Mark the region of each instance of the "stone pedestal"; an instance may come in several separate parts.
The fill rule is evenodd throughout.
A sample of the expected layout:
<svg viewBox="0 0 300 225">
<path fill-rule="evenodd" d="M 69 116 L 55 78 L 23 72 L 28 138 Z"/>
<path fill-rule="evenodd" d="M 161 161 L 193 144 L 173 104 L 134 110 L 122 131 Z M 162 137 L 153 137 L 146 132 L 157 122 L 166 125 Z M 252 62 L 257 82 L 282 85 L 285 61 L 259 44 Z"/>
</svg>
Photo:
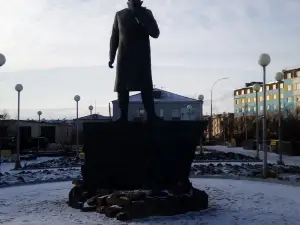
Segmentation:
<svg viewBox="0 0 300 225">
<path fill-rule="evenodd" d="M 82 182 L 71 190 L 69 196 L 69 205 L 74 208 L 82 208 L 84 201 L 92 207 L 82 210 L 95 210 L 122 221 L 153 216 L 171 215 L 204 209 L 208 207 L 208 197 L 206 193 L 193 188 L 188 180 L 196 148 L 207 124 L 205 121 L 160 121 L 155 123 L 130 122 L 126 123 L 111 122 L 105 123 L 94 122 L 83 123 L 84 143 L 83 150 L 85 154 L 84 165 L 82 169 Z"/>
</svg>

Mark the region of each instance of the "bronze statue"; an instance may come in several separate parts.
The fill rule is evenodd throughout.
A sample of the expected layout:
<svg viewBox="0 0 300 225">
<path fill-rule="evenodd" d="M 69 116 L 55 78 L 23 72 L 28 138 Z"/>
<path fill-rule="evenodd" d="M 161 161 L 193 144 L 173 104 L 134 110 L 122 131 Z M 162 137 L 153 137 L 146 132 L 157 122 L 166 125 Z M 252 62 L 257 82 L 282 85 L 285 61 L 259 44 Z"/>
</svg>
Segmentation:
<svg viewBox="0 0 300 225">
<path fill-rule="evenodd" d="M 151 66 L 151 54 L 149 37 L 158 38 L 160 33 L 157 23 L 152 13 L 149 9 L 142 7 L 142 0 L 128 0 L 128 7 L 116 13 L 114 21 L 110 43 L 110 54 L 109 67 L 113 69 L 113 63 L 118 49 L 116 78 L 114 91 L 118 93 L 119 106 L 121 114 L 119 121 L 128 121 L 128 114 L 129 92 L 132 91 L 141 91 L 142 99 L 147 114 L 148 120 L 156 120 L 158 117 L 155 112 L 153 94 L 153 88 Z"/>
</svg>

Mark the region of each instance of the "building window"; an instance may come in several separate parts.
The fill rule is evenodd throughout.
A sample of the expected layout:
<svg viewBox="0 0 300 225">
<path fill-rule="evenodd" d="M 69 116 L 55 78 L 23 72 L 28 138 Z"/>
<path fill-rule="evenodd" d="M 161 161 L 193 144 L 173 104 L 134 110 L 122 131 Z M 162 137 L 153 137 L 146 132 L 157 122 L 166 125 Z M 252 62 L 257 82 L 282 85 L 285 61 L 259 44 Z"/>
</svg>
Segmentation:
<svg viewBox="0 0 300 225">
<path fill-rule="evenodd" d="M 300 102 L 300 97 L 298 95 L 296 98 L 296 102 Z"/>
<path fill-rule="evenodd" d="M 287 73 L 287 79 L 291 79 L 292 78 L 292 74 L 291 73 Z"/>
<path fill-rule="evenodd" d="M 267 105 L 267 110 L 271 109 L 270 108 L 270 105 Z"/>
<path fill-rule="evenodd" d="M 235 100 L 235 104 L 238 104 L 238 100 Z"/>
<path fill-rule="evenodd" d="M 283 106 L 285 105 L 281 104 L 281 108 L 285 107 Z"/>
<path fill-rule="evenodd" d="M 266 90 L 268 91 L 269 90 L 269 86 L 266 86 Z"/>
<path fill-rule="evenodd" d="M 263 101 L 263 97 L 261 95 L 259 99 L 261 100 L 259 101 Z"/>
<path fill-rule="evenodd" d="M 284 88 L 284 83 L 280 83 L 280 88 Z"/>
<path fill-rule="evenodd" d="M 259 93 L 260 92 L 262 92 L 263 88 L 264 87 L 260 87 Z"/>
<path fill-rule="evenodd" d="M 255 112 L 256 110 L 256 106 L 255 105 L 253 109 L 254 109 Z"/>
<path fill-rule="evenodd" d="M 292 97 L 288 97 L 288 102 L 291 103 L 292 101 Z"/>
<path fill-rule="evenodd" d="M 251 101 L 251 98 L 248 98 L 248 103 L 252 102 Z"/>
<path fill-rule="evenodd" d="M 282 92 L 280 95 L 280 98 L 284 98 L 284 94 Z"/>
<path fill-rule="evenodd" d="M 247 94 L 250 94 L 251 92 L 251 90 L 249 89 L 247 89 Z"/>
<path fill-rule="evenodd" d="M 300 71 L 297 71 L 296 74 L 297 77 L 300 77 Z"/>
<path fill-rule="evenodd" d="M 249 108 L 248 106 L 248 112 L 252 111 L 251 110 L 250 106 Z"/>
<path fill-rule="evenodd" d="M 260 110 L 262 111 L 263 110 L 263 106 L 260 106 Z"/>
<path fill-rule="evenodd" d="M 245 111 L 243 107 L 242 110 L 243 113 Z"/>
<path fill-rule="evenodd" d="M 275 93 L 273 96 L 273 99 L 277 99 L 277 95 Z"/>
<path fill-rule="evenodd" d="M 237 97 L 239 94 L 239 92 L 237 90 L 236 93 Z"/>
<path fill-rule="evenodd" d="M 172 109 L 172 115 L 173 119 L 175 117 L 180 117 L 180 109 Z"/>
<path fill-rule="evenodd" d="M 244 90 L 243 91 L 242 89 L 241 94 L 244 95 Z"/>
<path fill-rule="evenodd" d="M 292 89 L 292 85 L 288 85 L 288 91 L 291 91 Z"/>
<path fill-rule="evenodd" d="M 276 110 L 276 105 L 275 106 L 274 104 L 273 109 Z"/>
<path fill-rule="evenodd" d="M 256 102 L 256 97 L 255 98 L 254 96 L 253 101 Z"/>
<path fill-rule="evenodd" d="M 300 90 L 300 83 L 297 83 L 296 86 L 296 90 Z"/>
<path fill-rule="evenodd" d="M 160 109 L 160 117 L 164 117 L 164 109 Z"/>
<path fill-rule="evenodd" d="M 270 100 L 270 96 L 268 94 L 267 96 L 267 100 Z"/>
<path fill-rule="evenodd" d="M 243 103 L 245 103 L 245 99 L 243 97 L 242 102 Z"/>
<path fill-rule="evenodd" d="M 273 89 L 276 89 L 276 84 L 273 84 Z"/>
</svg>

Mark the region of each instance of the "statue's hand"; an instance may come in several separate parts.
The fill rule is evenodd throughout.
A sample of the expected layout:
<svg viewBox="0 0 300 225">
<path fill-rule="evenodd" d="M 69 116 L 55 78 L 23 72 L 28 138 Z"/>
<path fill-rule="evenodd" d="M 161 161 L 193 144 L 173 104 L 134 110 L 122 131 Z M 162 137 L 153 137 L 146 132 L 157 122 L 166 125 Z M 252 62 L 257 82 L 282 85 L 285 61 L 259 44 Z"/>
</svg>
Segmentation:
<svg viewBox="0 0 300 225">
<path fill-rule="evenodd" d="M 115 68 L 113 66 L 113 62 L 111 61 L 110 60 L 108 64 L 109 68 L 113 69 L 111 68 Z"/>
</svg>

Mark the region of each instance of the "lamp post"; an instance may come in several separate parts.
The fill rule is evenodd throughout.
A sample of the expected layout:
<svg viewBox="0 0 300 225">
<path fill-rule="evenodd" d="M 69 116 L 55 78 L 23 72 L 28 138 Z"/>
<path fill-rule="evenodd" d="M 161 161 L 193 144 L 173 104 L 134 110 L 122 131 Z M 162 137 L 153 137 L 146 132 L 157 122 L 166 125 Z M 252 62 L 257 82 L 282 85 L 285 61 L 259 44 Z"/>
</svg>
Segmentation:
<svg viewBox="0 0 300 225">
<path fill-rule="evenodd" d="M 255 92 L 256 106 L 256 111 L 255 109 L 256 113 L 256 151 L 257 149 L 256 155 L 256 159 L 259 160 L 259 122 L 258 105 L 258 93 L 261 87 L 261 85 L 257 83 L 252 86 L 254 87 L 252 87 Z"/>
<path fill-rule="evenodd" d="M 93 107 L 91 104 L 88 108 L 90 112 L 90 115 L 92 115 Z"/>
<path fill-rule="evenodd" d="M 226 119 L 227 115 L 226 112 L 223 112 L 223 136 L 224 146 L 226 146 L 226 125 L 228 125 L 227 122 L 227 117 Z"/>
<path fill-rule="evenodd" d="M 15 89 L 18 93 L 18 101 L 17 118 L 17 146 L 16 144 L 17 152 L 17 156 L 15 164 L 15 169 L 19 169 L 22 168 L 20 161 L 20 122 L 20 93 L 23 89 L 23 88 L 22 84 L 17 84 L 15 87 Z"/>
<path fill-rule="evenodd" d="M 74 98 L 74 99 L 76 103 L 76 149 L 78 155 L 79 153 L 79 128 L 78 113 L 78 102 L 80 101 L 80 97 L 79 95 L 75 95 Z"/>
<path fill-rule="evenodd" d="M 39 126 L 39 134 L 38 143 L 38 147 L 37 152 L 39 152 L 40 148 L 40 143 L 41 131 L 40 120 L 42 113 L 43 112 L 39 111 L 37 113 L 39 120 L 38 118 Z"/>
<path fill-rule="evenodd" d="M 191 119 L 191 115 L 190 115 L 193 109 L 191 105 L 188 105 L 187 107 L 188 111 L 188 116 L 190 121 Z"/>
<path fill-rule="evenodd" d="M 210 92 L 211 97 L 210 108 L 211 108 L 210 111 L 210 121 L 209 128 L 210 126 L 209 133 L 209 138 L 211 141 L 212 137 L 212 133 L 213 127 L 212 128 L 213 122 L 212 124 L 213 110 L 213 89 L 214 87 L 219 81 L 229 79 L 229 77 L 224 77 L 222 78 L 221 78 L 215 81 L 212 86 Z"/>
<path fill-rule="evenodd" d="M 263 167 L 263 175 L 266 179 L 268 175 L 267 152 L 267 128 L 266 123 L 267 117 L 266 119 L 267 114 L 266 99 L 266 68 L 269 64 L 271 61 L 271 59 L 269 55 L 264 53 L 265 54 L 261 54 L 258 61 L 259 63 L 263 68 L 263 129 L 263 140 L 262 144 L 264 152 Z"/>
<path fill-rule="evenodd" d="M 198 101 L 199 100 L 201 105 L 200 106 L 200 120 L 203 120 L 203 107 L 204 95 L 199 95 L 198 97 Z M 200 137 L 200 144 L 199 142 L 200 150 L 200 154 L 203 155 L 203 132 L 202 135 Z"/>
<path fill-rule="evenodd" d="M 280 86 L 283 81 L 284 77 L 284 74 L 281 72 L 276 73 L 276 74 L 275 78 L 279 85 L 278 91 L 279 95 L 278 101 L 279 105 L 279 110 L 278 127 L 278 141 L 279 157 L 279 161 L 278 159 L 277 164 L 281 165 L 285 165 L 284 164 L 282 157 L 282 132 L 281 123 L 282 119 L 281 110 L 281 93 Z"/>
<path fill-rule="evenodd" d="M 0 53 L 0 68 L 2 66 L 6 63 L 6 59 L 4 55 Z"/>
<path fill-rule="evenodd" d="M 5 56 L 4 55 L 0 53 L 0 67 L 1 67 L 5 64 L 6 60 Z M 0 149 L 0 166 L 1 164 L 1 160 L 2 162 L 1 156 L 2 158 L 1 154 L 2 154 Z"/>
</svg>

